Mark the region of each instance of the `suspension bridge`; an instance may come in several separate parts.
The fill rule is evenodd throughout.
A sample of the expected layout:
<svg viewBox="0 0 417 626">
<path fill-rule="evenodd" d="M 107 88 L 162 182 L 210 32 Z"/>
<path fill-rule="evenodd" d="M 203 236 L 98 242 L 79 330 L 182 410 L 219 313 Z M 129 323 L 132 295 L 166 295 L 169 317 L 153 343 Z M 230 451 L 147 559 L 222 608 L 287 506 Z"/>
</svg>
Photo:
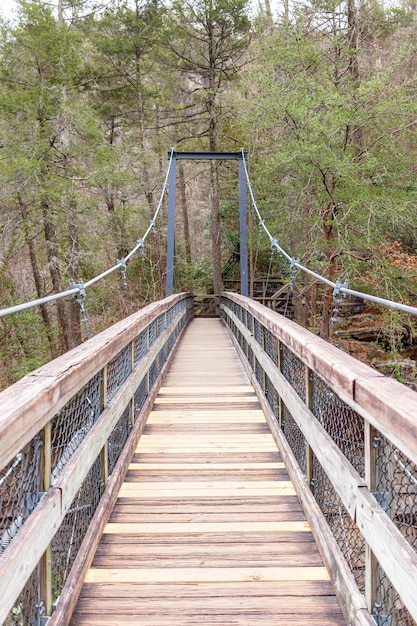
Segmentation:
<svg viewBox="0 0 417 626">
<path fill-rule="evenodd" d="M 189 625 L 198 623 L 230 625 L 285 624 L 412 626 L 417 620 L 417 393 L 366 366 L 284 317 L 241 294 L 226 292 L 215 296 L 217 317 L 196 317 L 194 295 L 180 292 L 155 302 L 18 381 L 0 394 L 0 623 L 6 625 Z M 336 282 L 335 300 L 349 287 Z M 244 152 L 238 158 L 243 181 Z M 78 298 L 82 286 L 70 292 Z"/>
</svg>

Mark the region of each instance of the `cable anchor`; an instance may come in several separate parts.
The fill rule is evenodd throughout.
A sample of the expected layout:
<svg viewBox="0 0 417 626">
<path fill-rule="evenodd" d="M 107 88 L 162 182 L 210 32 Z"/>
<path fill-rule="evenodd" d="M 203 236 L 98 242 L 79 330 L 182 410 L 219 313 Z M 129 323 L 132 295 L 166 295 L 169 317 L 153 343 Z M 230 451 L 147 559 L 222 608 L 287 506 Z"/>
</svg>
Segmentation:
<svg viewBox="0 0 417 626">
<path fill-rule="evenodd" d="M 118 259 L 117 262 L 121 275 L 120 277 L 124 288 L 127 288 L 126 272 L 127 270 L 126 263 L 124 259 Z"/>
<path fill-rule="evenodd" d="M 72 278 L 70 281 L 70 285 L 72 289 L 78 289 L 78 293 L 72 295 L 74 299 L 77 302 L 80 308 L 81 317 L 81 321 L 84 325 L 86 337 L 88 340 L 89 336 L 88 335 L 87 320 L 85 308 L 86 293 L 83 281 L 80 279 L 77 284 Z"/>
<path fill-rule="evenodd" d="M 333 301 L 335 302 L 335 306 L 333 310 L 332 315 L 330 322 L 332 325 L 337 322 L 337 316 L 339 312 L 339 308 L 341 303 L 345 300 L 346 294 L 341 289 L 348 289 L 348 281 L 342 283 L 340 278 L 337 278 L 335 286 L 333 292 Z"/>
</svg>

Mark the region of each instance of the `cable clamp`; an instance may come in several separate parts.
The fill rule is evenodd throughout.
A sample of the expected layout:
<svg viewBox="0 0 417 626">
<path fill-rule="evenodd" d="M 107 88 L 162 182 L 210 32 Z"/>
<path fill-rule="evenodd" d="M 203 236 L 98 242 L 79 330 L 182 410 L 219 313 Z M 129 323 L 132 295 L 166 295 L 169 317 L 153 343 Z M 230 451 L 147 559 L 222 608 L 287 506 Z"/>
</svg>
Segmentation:
<svg viewBox="0 0 417 626">
<path fill-rule="evenodd" d="M 78 288 L 78 293 L 72 295 L 75 300 L 76 300 L 79 305 L 81 314 L 81 322 L 85 325 L 85 329 L 87 338 L 88 338 L 87 323 L 87 319 L 85 310 L 85 306 L 86 294 L 84 284 L 81 279 L 76 283 L 71 278 L 70 285 L 72 289 Z"/>
<path fill-rule="evenodd" d="M 78 289 L 78 293 L 74 294 L 73 293 L 73 297 L 78 303 L 83 302 L 84 302 L 86 298 L 86 294 L 83 281 L 81 280 L 77 283 L 72 279 L 70 279 L 70 283 L 71 289 Z"/>
<path fill-rule="evenodd" d="M 300 259 L 299 258 L 297 259 L 293 257 L 291 260 L 290 267 L 290 271 L 292 271 L 293 272 L 296 268 L 297 270 L 296 265 L 300 263 Z"/>
<path fill-rule="evenodd" d="M 124 259 L 117 259 L 117 264 L 119 267 L 121 275 L 121 279 L 123 286 L 123 287 L 127 288 L 126 271 L 127 270 L 126 263 Z"/>
<path fill-rule="evenodd" d="M 278 243 L 277 239 L 273 238 L 271 238 L 271 249 L 274 251 L 278 249 Z"/>
<path fill-rule="evenodd" d="M 156 225 L 156 223 L 155 219 L 151 219 L 150 221 L 150 225 L 152 229 L 155 229 Z"/>
<path fill-rule="evenodd" d="M 347 289 L 348 287 L 348 281 L 345 282 L 347 283 L 342 283 L 340 279 L 341 278 L 338 278 L 335 285 L 333 292 L 333 299 L 336 304 L 340 304 L 345 299 L 346 295 L 346 294 L 341 291 L 343 289 Z"/>
</svg>

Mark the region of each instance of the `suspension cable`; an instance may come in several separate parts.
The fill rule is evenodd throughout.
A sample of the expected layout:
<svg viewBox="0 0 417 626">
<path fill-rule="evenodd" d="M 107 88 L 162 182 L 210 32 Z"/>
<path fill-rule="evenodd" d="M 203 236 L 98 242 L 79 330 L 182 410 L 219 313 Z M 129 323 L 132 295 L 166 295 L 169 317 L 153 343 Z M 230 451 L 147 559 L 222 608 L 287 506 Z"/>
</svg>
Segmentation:
<svg viewBox="0 0 417 626">
<path fill-rule="evenodd" d="M 134 248 L 123 258 L 117 261 L 115 265 L 97 276 L 84 283 L 75 284 L 72 289 L 10 307 L 0 310 L 0 317 L 2 317 L 34 307 L 67 297 L 71 295 L 74 297 L 80 296 L 81 292 L 112 273 L 117 270 L 125 271 L 126 263 L 134 254 L 140 250 L 143 252 L 145 241 L 151 231 L 155 226 L 156 220 L 161 209 L 166 190 L 173 159 L 174 148 L 171 148 L 168 166 L 166 176 L 164 181 L 160 198 L 155 212 L 145 233 L 142 238 L 138 239 Z"/>
<path fill-rule="evenodd" d="M 244 149 L 241 149 L 242 158 L 247 184 L 254 208 L 259 221 L 260 228 L 262 227 L 270 241 L 271 247 L 275 249 L 290 262 L 291 266 L 305 272 L 319 281 L 333 288 L 333 296 L 336 302 L 342 296 L 350 295 L 401 311 L 412 315 L 417 316 L 417 308 L 393 301 L 354 290 L 348 288 L 348 283 L 341 284 L 340 279 L 335 283 L 306 267 L 300 264 L 298 260 L 296 261 L 280 246 L 277 240 L 272 235 L 266 226 L 257 205 L 248 173 L 245 157 Z"/>
</svg>

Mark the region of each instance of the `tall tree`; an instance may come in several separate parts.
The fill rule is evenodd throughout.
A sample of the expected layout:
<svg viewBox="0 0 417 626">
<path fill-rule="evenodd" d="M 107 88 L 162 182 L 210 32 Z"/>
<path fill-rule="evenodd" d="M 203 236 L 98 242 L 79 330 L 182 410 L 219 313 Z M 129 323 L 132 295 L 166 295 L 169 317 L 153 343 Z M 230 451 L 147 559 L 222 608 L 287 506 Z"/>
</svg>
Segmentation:
<svg viewBox="0 0 417 626">
<path fill-rule="evenodd" d="M 364 263 L 389 223 L 398 220 L 398 208 L 405 216 L 415 193 L 404 194 L 403 182 L 411 175 L 412 165 L 409 130 L 414 122 L 417 109 L 409 94 L 415 88 L 414 77 L 399 79 L 398 68 L 412 52 L 411 44 L 408 52 L 406 40 L 400 53 L 383 71 L 373 68 L 352 31 L 360 28 L 350 2 L 339 17 L 340 30 L 333 30 L 336 18 L 320 21 L 304 15 L 289 28 L 280 29 L 260 44 L 259 57 L 263 62 L 251 66 L 238 102 L 239 114 L 249 138 L 253 136 L 257 143 L 257 164 L 252 158 L 252 174 L 258 166 L 264 182 L 258 181 L 267 202 L 265 214 L 295 258 L 302 256 L 329 280 L 365 273 Z M 323 337 L 329 338 L 332 307 L 332 288 L 325 293 L 321 331 Z"/>
<path fill-rule="evenodd" d="M 19 22 L 2 42 L 0 72 L 3 88 L 0 97 L 0 109 L 3 134 L 3 159 L 1 171 L 5 185 L 3 193 L 9 205 L 15 203 L 19 208 L 25 233 L 37 232 L 26 237 L 37 296 L 69 289 L 68 278 L 78 281 L 79 258 L 77 191 L 82 173 L 81 155 L 83 151 L 82 144 L 98 136 L 79 82 L 80 69 L 83 65 L 82 40 L 76 30 L 62 20 L 58 21 L 47 6 L 39 0 L 21 0 L 19 4 Z M 60 331 L 60 345 L 53 352 L 71 348 L 80 341 L 78 305 L 57 300 L 56 313 Z M 43 308 L 42 316 L 50 342 L 52 339 L 50 317 Z M 42 287 L 39 267 L 48 267 L 49 281 Z"/>
</svg>

